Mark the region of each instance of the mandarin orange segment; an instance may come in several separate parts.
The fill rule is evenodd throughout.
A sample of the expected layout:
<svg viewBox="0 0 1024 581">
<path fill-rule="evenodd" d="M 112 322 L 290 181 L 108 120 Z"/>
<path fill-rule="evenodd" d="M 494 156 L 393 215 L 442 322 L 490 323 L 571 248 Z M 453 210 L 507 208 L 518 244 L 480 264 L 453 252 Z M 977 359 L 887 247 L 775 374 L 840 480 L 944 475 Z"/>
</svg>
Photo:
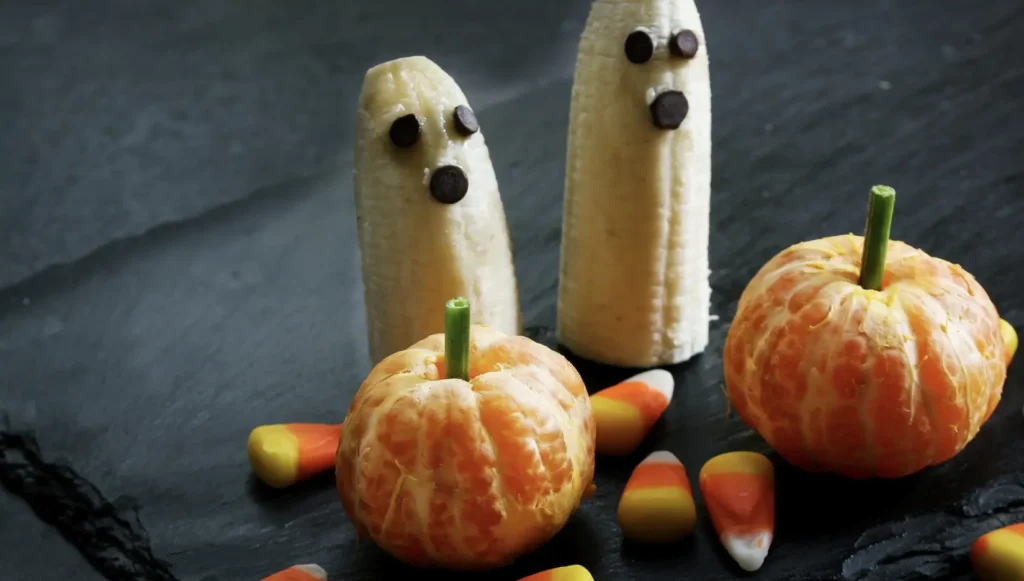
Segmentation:
<svg viewBox="0 0 1024 581">
<path fill-rule="evenodd" d="M 976 436 L 999 402 L 1006 375 L 1007 347 L 998 313 L 981 285 L 966 270 L 897 241 L 889 241 L 882 290 L 867 290 L 858 284 L 864 238 L 852 234 L 799 243 L 777 254 L 760 269 L 743 292 L 723 350 L 723 366 L 728 396 L 741 419 L 760 433 L 787 461 L 810 471 L 826 471 L 857 478 L 905 476 L 954 457 Z"/>
<path fill-rule="evenodd" d="M 559 531 L 590 489 L 593 480 L 596 431 L 588 394 L 576 369 L 561 355 L 524 337 L 510 337 L 488 327 L 473 326 L 470 335 L 469 380 L 444 378 L 444 334 L 429 337 L 408 349 L 385 358 L 369 375 L 352 401 L 336 459 L 336 479 L 343 506 L 358 532 L 400 560 L 417 566 L 477 570 L 499 567 L 540 546 Z"/>
</svg>

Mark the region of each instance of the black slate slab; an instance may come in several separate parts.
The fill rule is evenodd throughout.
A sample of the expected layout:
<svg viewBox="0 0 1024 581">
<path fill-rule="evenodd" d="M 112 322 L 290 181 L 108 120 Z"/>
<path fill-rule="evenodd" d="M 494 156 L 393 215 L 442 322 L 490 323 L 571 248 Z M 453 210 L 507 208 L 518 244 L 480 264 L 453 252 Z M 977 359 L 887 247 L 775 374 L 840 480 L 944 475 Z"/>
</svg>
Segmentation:
<svg viewBox="0 0 1024 581">
<path fill-rule="evenodd" d="M 85 581 L 103 581 L 103 577 L 89 566 L 85 558 L 72 546 L 65 542 L 57 530 L 39 520 L 21 498 L 6 494 L 0 494 L 0 512 L 3 516 L 3 541 L 0 545 L 0 562 L 7 573 L 15 579 L 73 579 Z"/>
<path fill-rule="evenodd" d="M 317 172 L 325 161 L 347 151 L 355 101 L 364 70 L 378 62 L 427 50 L 474 92 L 477 103 L 506 99 L 528 87 L 562 75 L 573 62 L 573 34 L 579 26 L 579 2 L 530 2 L 528 14 L 520 14 L 521 4 L 490 6 L 467 2 L 412 2 L 405 0 L 362 2 L 308 2 L 300 10 L 287 2 L 264 0 L 105 0 L 95 2 L 13 0 L 0 4 L 0 129 L 0 287 L 13 284 L 48 266 L 75 261 L 114 239 L 137 236 L 160 224 L 190 219 L 224 203 L 243 198 L 256 188 Z M 524 21 L 529 16 L 530 35 L 521 35 L 513 26 Z"/>
<path fill-rule="evenodd" d="M 362 70 L 380 60 L 419 52 L 433 57 L 463 85 L 490 145 L 513 234 L 524 315 L 530 334 L 545 342 L 552 338 L 565 140 L 572 61 L 588 3 L 531 0 L 502 7 L 468 2 L 303 3 L 222 1 L 65 3 L 51 0 L 0 4 L 0 79 L 15 91 L 0 91 L 0 136 L 0 410 L 9 420 L 3 431 L 33 433 L 46 465 L 26 487 L 23 450 L 8 435 L 0 447 L 5 488 L 25 496 L 0 495 L 0 560 L 10 578 L 97 579 L 74 543 L 113 579 L 253 580 L 296 562 L 319 562 L 338 580 L 382 579 L 409 572 L 365 543 L 356 545 L 329 478 L 275 494 L 251 480 L 244 454 L 244 438 L 255 424 L 282 421 L 338 421 L 368 367 L 351 191 L 349 130 Z M 1011 1 L 738 2 L 701 4 L 712 59 L 715 147 L 712 247 L 713 325 L 709 352 L 675 369 L 679 395 L 652 437 L 633 459 L 598 461 L 598 493 L 547 548 L 490 577 L 510 580 L 547 567 L 580 561 L 601 581 L 741 578 L 703 521 L 693 542 L 661 553 L 624 546 L 613 519 L 618 496 L 636 460 L 655 448 L 670 448 L 695 475 L 703 461 L 722 450 L 765 449 L 763 441 L 726 412 L 719 353 L 740 293 L 759 265 L 791 242 L 863 228 L 865 194 L 871 183 L 888 182 L 899 191 L 893 236 L 963 265 L 979 278 L 1007 320 L 1024 327 L 1023 277 L 1015 267 L 1024 259 L 1023 96 L 1024 8 Z M 967 548 L 976 536 L 1011 520 L 1024 520 L 1024 380 L 1018 363 L 1011 367 L 1003 402 L 974 443 L 948 464 L 897 482 L 857 483 L 799 473 L 779 461 L 778 539 L 757 579 L 968 579 Z M 76 526 L 51 527 L 54 484 L 78 500 Z M 628 374 L 576 361 L 593 392 Z"/>
</svg>

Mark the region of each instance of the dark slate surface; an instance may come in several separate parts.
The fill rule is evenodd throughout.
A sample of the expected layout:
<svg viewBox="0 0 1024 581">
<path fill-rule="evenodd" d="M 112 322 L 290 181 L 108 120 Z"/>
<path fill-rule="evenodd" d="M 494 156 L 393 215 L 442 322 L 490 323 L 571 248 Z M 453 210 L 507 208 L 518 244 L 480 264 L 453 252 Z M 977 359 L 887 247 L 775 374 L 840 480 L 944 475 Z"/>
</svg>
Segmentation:
<svg viewBox="0 0 1024 581">
<path fill-rule="evenodd" d="M 0 387 L 0 411 L 7 419 L 0 445 L 0 475 L 9 493 L 0 493 L 0 557 L 6 579 L 99 579 L 91 561 L 116 580 L 249 581 L 296 562 L 319 562 L 338 580 L 390 579 L 405 571 L 366 543 L 357 546 L 328 477 L 283 493 L 270 493 L 249 477 L 244 439 L 253 425 L 281 421 L 338 421 L 368 367 L 351 191 L 350 135 L 353 107 L 364 70 L 380 60 L 420 52 L 432 57 L 461 82 L 488 136 L 513 234 L 525 321 L 535 337 L 550 342 L 554 311 L 565 136 L 574 46 L 586 15 L 587 2 L 531 0 L 515 3 L 378 1 L 369 3 L 203 0 L 181 2 L 17 0 L 0 3 Z M 709 352 L 675 370 L 680 394 L 656 432 L 634 459 L 598 461 L 598 493 L 548 547 L 489 577 L 507 581 L 547 567 L 580 561 L 601 581 L 741 577 L 703 521 L 693 542 L 657 553 L 623 545 L 613 518 L 618 495 L 635 461 L 654 448 L 669 448 L 682 458 L 693 476 L 710 455 L 734 449 L 765 449 L 762 441 L 725 412 L 719 352 L 739 295 L 750 276 L 774 253 L 797 240 L 862 229 L 867 187 L 883 181 L 899 191 L 894 236 L 963 265 L 978 277 L 1008 321 L 1023 327 L 1024 109 L 1024 7 L 1013 1 L 702 2 L 712 61 L 715 155 L 712 255 L 715 322 Z M 976 535 L 1024 516 L 1024 381 L 1019 362 L 1010 369 L 1003 402 L 974 443 L 948 464 L 900 481 L 853 483 L 799 473 L 779 461 L 778 538 L 758 579 L 969 579 L 966 550 Z M 592 391 L 624 378 L 624 372 L 578 362 Z"/>
</svg>

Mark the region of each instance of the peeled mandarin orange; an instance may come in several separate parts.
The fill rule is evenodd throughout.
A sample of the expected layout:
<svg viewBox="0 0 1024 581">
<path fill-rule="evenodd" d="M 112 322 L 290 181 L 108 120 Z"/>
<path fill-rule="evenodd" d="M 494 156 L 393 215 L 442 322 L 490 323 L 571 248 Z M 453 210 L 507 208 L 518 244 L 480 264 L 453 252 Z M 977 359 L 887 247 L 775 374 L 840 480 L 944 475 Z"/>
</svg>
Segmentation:
<svg viewBox="0 0 1024 581">
<path fill-rule="evenodd" d="M 996 308 L 978 281 L 964 269 L 900 242 L 889 241 L 880 290 L 870 290 L 858 284 L 865 237 L 846 234 L 797 244 L 779 253 L 760 269 L 742 294 L 724 347 L 723 362 L 728 395 L 738 415 L 790 463 L 810 471 L 829 472 L 855 478 L 904 476 L 951 459 L 971 441 L 999 403 L 1006 374 L 1005 349 Z"/>
<path fill-rule="evenodd" d="M 587 392 L 577 370 L 561 355 L 525 337 L 507 335 L 486 326 L 474 325 L 470 331 L 468 380 L 445 378 L 445 334 L 435 334 L 381 361 L 362 384 L 350 406 L 336 460 L 336 479 L 344 509 L 359 533 L 399 559 L 415 566 L 476 570 L 501 566 L 545 543 L 562 528 L 593 483 L 596 429 Z"/>
</svg>

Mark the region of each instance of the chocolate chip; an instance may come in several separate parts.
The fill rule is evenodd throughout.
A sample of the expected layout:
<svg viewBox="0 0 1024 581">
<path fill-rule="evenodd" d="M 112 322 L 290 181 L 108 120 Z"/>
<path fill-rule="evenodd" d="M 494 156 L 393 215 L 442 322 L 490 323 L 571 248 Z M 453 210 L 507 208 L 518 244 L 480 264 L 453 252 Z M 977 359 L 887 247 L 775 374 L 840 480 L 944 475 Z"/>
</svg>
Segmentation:
<svg viewBox="0 0 1024 581">
<path fill-rule="evenodd" d="M 472 110 L 468 106 L 460 105 L 454 108 L 453 119 L 456 130 L 463 136 L 469 136 L 479 131 L 479 124 Z"/>
<path fill-rule="evenodd" d="M 650 60 L 653 55 L 655 46 L 654 39 L 646 32 L 642 30 L 635 30 L 627 36 L 624 47 L 626 56 L 629 61 L 635 64 L 641 64 Z"/>
<path fill-rule="evenodd" d="M 668 90 L 659 94 L 650 105 L 651 118 L 654 126 L 660 129 L 677 129 L 685 118 L 688 112 L 688 101 L 682 92 L 674 90 Z"/>
<path fill-rule="evenodd" d="M 699 46 L 699 42 L 694 32 L 685 28 L 671 37 L 669 44 L 670 51 L 673 55 L 687 59 L 692 59 L 697 53 Z"/>
<path fill-rule="evenodd" d="M 396 119 L 392 124 L 389 131 L 389 135 L 390 139 L 395 146 L 402 148 L 410 147 L 418 142 L 420 133 L 420 122 L 414 114 L 408 114 Z"/>
<path fill-rule="evenodd" d="M 430 189 L 432 196 L 438 201 L 445 204 L 455 204 L 464 198 L 468 190 L 468 178 L 462 169 L 453 165 L 446 165 L 435 170 L 431 176 Z"/>
</svg>

